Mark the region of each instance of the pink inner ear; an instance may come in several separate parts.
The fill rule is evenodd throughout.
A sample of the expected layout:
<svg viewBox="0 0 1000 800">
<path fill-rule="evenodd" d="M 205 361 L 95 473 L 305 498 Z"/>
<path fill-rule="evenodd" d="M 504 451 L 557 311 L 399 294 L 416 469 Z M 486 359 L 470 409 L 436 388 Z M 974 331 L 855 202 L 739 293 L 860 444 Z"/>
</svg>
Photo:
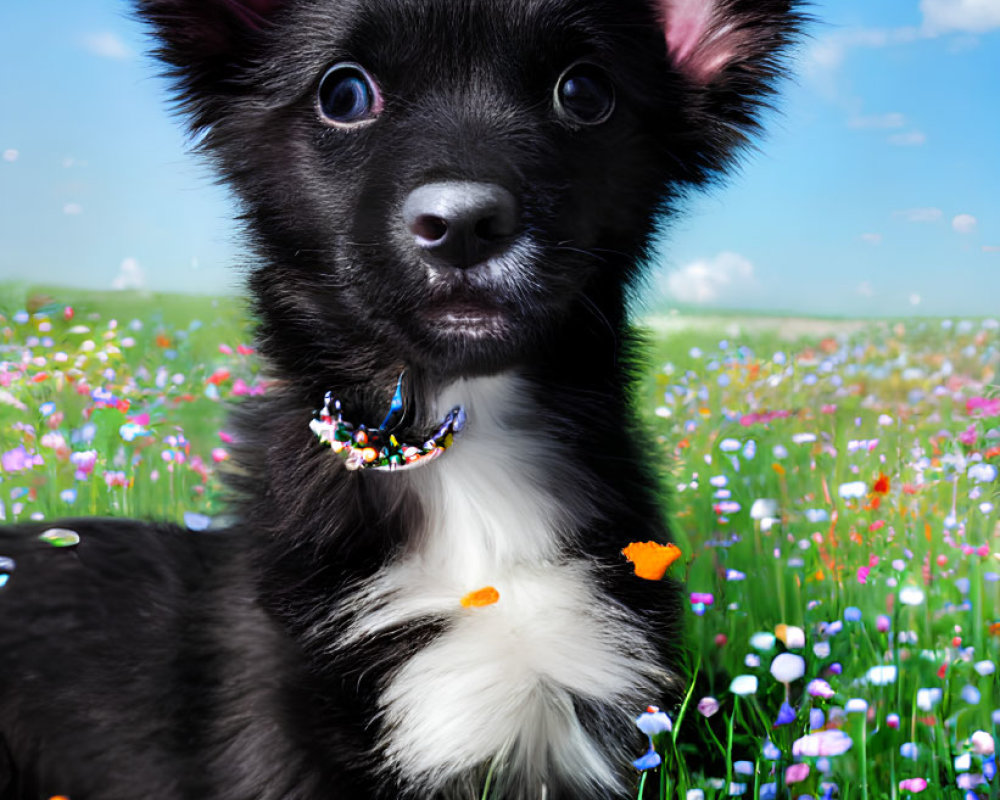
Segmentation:
<svg viewBox="0 0 1000 800">
<path fill-rule="evenodd" d="M 720 24 L 720 20 L 716 19 L 718 0 L 658 0 L 665 31 L 668 50 L 676 66 L 696 80 L 703 82 L 710 80 L 730 62 L 735 54 L 736 34 L 731 24 Z"/>
</svg>

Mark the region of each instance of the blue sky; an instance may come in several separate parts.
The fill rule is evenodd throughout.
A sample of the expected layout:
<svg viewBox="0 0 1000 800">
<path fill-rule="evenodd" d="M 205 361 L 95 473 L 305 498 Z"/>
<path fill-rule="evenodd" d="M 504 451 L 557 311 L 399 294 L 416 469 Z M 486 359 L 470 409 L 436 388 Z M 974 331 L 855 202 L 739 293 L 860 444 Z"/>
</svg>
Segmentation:
<svg viewBox="0 0 1000 800">
<path fill-rule="evenodd" d="M 796 57 L 795 78 L 783 87 L 780 114 L 768 118 L 768 135 L 727 186 L 694 198 L 669 228 L 650 287 L 681 303 L 706 306 L 843 314 L 996 314 L 1000 291 L 1000 0 L 829 0 L 813 3 L 818 23 Z M 95 287 L 130 287 L 203 292 L 239 291 L 239 248 L 229 199 L 200 162 L 187 154 L 180 126 L 168 111 L 165 88 L 145 50 L 146 43 L 124 0 L 8 0 L 0 19 L 0 277 Z"/>
</svg>

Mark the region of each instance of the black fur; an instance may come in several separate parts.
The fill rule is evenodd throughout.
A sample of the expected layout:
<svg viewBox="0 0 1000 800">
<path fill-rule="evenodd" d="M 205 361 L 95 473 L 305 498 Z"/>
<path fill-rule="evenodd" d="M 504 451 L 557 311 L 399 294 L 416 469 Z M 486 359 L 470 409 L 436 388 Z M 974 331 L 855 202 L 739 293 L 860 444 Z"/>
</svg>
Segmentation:
<svg viewBox="0 0 1000 800">
<path fill-rule="evenodd" d="M 378 769 L 377 695 L 391 670 L 442 631 L 437 618 L 397 629 L 346 653 L 330 653 L 336 630 L 310 634 L 342 596 L 403 549 L 423 523 L 422 503 L 392 474 L 349 473 L 306 427 L 327 389 L 342 399 L 351 419 L 380 419 L 400 371 L 409 371 L 406 428 L 423 432 L 433 423 L 425 403 L 453 379 L 516 369 L 526 378 L 539 412 L 538 429 L 564 444 L 576 471 L 593 487 L 594 507 L 578 545 L 611 596 L 644 623 L 668 668 L 677 660 L 679 597 L 673 584 L 638 581 L 619 553 L 628 541 L 668 540 L 647 453 L 636 444 L 629 395 L 638 350 L 625 320 L 624 296 L 638 275 L 658 223 L 684 191 L 718 176 L 745 142 L 778 71 L 778 59 L 801 23 L 794 0 L 720 0 L 714 25 L 747 32 L 724 65 L 705 78 L 672 61 L 656 1 L 645 0 L 138 0 L 138 13 L 152 25 L 193 133 L 240 199 L 254 258 L 249 282 L 259 322 L 258 344 L 275 381 L 273 390 L 239 408 L 232 529 L 199 535 L 166 525 L 114 520 L 73 520 L 59 524 L 81 533 L 80 546 L 59 551 L 36 542 L 42 526 L 16 526 L 0 533 L 0 554 L 16 558 L 17 570 L 0 596 L 0 799 L 33 800 L 63 793 L 73 800 L 177 799 L 294 800 L 411 797 L 408 787 Z M 445 179 L 502 184 L 518 198 L 522 224 L 541 249 L 524 264 L 526 279 L 513 287 L 431 286 L 397 216 L 404 198 L 417 185 Z M 313 100 L 323 71 L 338 60 L 360 62 L 379 80 L 386 112 L 370 126 L 344 132 L 319 123 Z M 578 58 L 602 64 L 614 78 L 617 106 L 611 120 L 593 127 L 569 125 L 552 110 L 552 91 L 559 74 Z M 496 305 L 505 319 L 502 336 L 443 335 L 426 313 L 458 296 Z M 440 797 L 477 797 L 485 763 Z M 548 800 L 585 797 L 552 779 Z M 580 721 L 600 731 L 599 712 L 580 702 Z"/>
</svg>

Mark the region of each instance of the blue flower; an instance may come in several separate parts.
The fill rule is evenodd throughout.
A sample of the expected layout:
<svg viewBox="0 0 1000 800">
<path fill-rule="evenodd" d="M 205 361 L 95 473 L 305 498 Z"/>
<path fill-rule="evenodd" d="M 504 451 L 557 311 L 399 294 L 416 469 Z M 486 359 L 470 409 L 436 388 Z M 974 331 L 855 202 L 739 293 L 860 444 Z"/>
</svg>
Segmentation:
<svg viewBox="0 0 1000 800">
<path fill-rule="evenodd" d="M 634 767 L 640 771 L 644 771 L 658 767 L 663 762 L 660 756 L 651 746 L 648 752 L 633 762 Z"/>
<path fill-rule="evenodd" d="M 636 718 L 635 723 L 639 730 L 649 737 L 664 733 L 669 733 L 672 729 L 672 723 L 668 715 L 654 706 L 649 706 L 646 711 Z"/>
<path fill-rule="evenodd" d="M 787 702 L 783 702 L 779 711 L 777 719 L 774 724 L 774 727 L 790 724 L 796 719 L 796 712 Z"/>
<path fill-rule="evenodd" d="M 859 622 L 862 618 L 862 612 L 860 608 L 854 607 L 853 606 L 845 609 L 844 614 L 844 619 L 849 622 Z"/>
</svg>

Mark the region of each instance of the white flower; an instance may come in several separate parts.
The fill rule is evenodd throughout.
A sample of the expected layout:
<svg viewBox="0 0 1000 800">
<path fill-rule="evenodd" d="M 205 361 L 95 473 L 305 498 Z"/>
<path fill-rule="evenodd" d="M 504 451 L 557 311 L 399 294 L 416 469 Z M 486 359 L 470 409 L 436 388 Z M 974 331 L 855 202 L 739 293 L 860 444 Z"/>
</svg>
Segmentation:
<svg viewBox="0 0 1000 800">
<path fill-rule="evenodd" d="M 805 670 L 805 660 L 800 656 L 789 653 L 782 653 L 775 657 L 771 665 L 770 670 L 775 679 L 782 683 L 789 683 L 803 677 Z"/>
<path fill-rule="evenodd" d="M 794 444 L 805 444 L 815 442 L 817 438 L 815 434 L 811 433 L 799 433 L 794 435 L 791 437 Z"/>
<path fill-rule="evenodd" d="M 977 662 L 974 666 L 975 671 L 981 676 L 987 676 L 993 674 L 996 670 L 994 662 L 987 660 Z"/>
<path fill-rule="evenodd" d="M 739 450 L 742 446 L 739 440 L 731 438 L 725 438 L 719 442 L 719 448 L 724 452 L 734 452 Z"/>
<path fill-rule="evenodd" d="M 806 646 L 805 632 L 800 626 L 784 626 L 784 633 L 783 637 L 779 626 L 778 634 L 788 649 L 802 649 Z"/>
<path fill-rule="evenodd" d="M 917 704 L 920 709 L 926 712 L 930 712 L 942 699 L 943 693 L 940 688 L 922 688 L 917 690 Z"/>
<path fill-rule="evenodd" d="M 774 648 L 776 639 L 773 634 L 765 632 L 754 633 L 749 642 L 753 648 L 760 651 L 768 651 Z"/>
<path fill-rule="evenodd" d="M 913 586 L 908 586 L 901 589 L 899 593 L 899 599 L 903 604 L 913 606 L 919 605 L 923 603 L 925 597 L 924 593 L 920 588 Z"/>
<path fill-rule="evenodd" d="M 845 705 L 845 711 L 848 713 L 860 713 L 864 714 L 867 713 L 868 707 L 868 702 L 861 698 L 850 698 Z"/>
<path fill-rule="evenodd" d="M 890 684 L 895 682 L 897 678 L 897 667 L 890 665 L 886 666 L 876 666 L 871 668 L 867 674 L 867 679 L 872 685 L 882 686 Z"/>
<path fill-rule="evenodd" d="M 778 504 L 775 499 L 759 498 L 753 502 L 750 512 L 751 519 L 760 520 L 769 517 L 773 517 L 777 515 Z"/>
<path fill-rule="evenodd" d="M 758 680 L 756 676 L 743 674 L 735 677 L 730 684 L 730 691 L 739 696 L 747 696 L 755 694 L 758 689 Z"/>
<path fill-rule="evenodd" d="M 867 484 L 863 480 L 841 484 L 838 490 L 839 496 L 844 499 L 856 499 L 864 497 L 867 493 Z"/>
<path fill-rule="evenodd" d="M 995 742 L 993 736 L 989 733 L 982 730 L 978 730 L 971 735 L 970 739 L 973 752 L 981 756 L 992 756 L 995 752 Z"/>
<path fill-rule="evenodd" d="M 971 479 L 978 483 L 986 483 L 993 482 L 997 477 L 997 468 L 991 464 L 981 462 L 974 464 L 968 468 L 967 476 Z"/>
</svg>

